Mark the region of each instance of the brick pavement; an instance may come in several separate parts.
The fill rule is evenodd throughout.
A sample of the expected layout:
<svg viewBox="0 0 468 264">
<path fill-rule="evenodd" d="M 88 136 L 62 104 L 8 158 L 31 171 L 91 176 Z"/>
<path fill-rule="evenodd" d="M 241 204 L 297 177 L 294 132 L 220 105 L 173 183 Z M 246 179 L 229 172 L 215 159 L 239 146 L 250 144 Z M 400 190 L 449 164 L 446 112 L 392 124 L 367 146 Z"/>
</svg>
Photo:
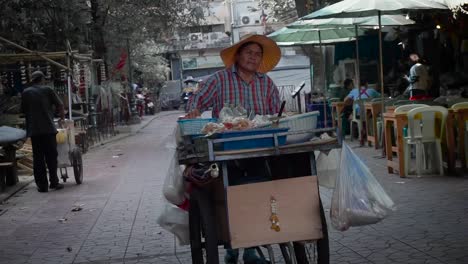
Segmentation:
<svg viewBox="0 0 468 264">
<path fill-rule="evenodd" d="M 115 142 L 90 151 L 85 157 L 85 177 L 83 185 L 75 185 L 73 181 L 67 182 L 64 190 L 38 194 L 33 183 L 0 206 L 0 263 L 97 263 L 179 263 L 174 254 L 174 237 L 156 225 L 156 219 L 163 207 L 160 191 L 171 154 L 165 147 L 173 132 L 174 120 L 179 113 L 164 113 L 132 137 L 122 138 Z M 370 148 L 356 148 L 355 150 L 363 159 L 394 200 L 398 208 L 395 214 L 376 225 L 354 228 L 343 233 L 330 229 L 331 263 L 468 263 L 468 177 L 432 177 L 400 179 L 397 175 L 387 175 L 384 160 L 372 157 L 379 153 Z M 180 263 L 190 263 L 189 247 L 177 247 Z M 322 199 L 328 212 L 332 190 L 321 188 Z M 70 212 L 74 205 L 82 205 L 83 211 Z M 62 218 L 66 218 L 66 222 L 58 222 Z"/>
</svg>

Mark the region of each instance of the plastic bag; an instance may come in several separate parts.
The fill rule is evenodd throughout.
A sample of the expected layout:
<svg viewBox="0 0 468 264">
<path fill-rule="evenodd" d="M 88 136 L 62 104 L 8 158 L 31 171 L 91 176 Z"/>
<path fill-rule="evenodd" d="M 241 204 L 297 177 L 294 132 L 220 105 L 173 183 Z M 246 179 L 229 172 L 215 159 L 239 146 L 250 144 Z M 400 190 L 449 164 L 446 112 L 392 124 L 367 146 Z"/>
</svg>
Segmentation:
<svg viewBox="0 0 468 264">
<path fill-rule="evenodd" d="M 390 212 L 395 210 L 394 203 L 386 193 L 367 167 L 351 149 L 347 144 L 343 142 L 341 157 L 340 168 L 333 195 L 330 213 L 332 224 L 337 230 L 344 231 L 353 226 L 357 226 L 373 224 L 378 222 L 385 218 Z"/>
<path fill-rule="evenodd" d="M 178 240 L 180 245 L 187 245 L 190 243 L 189 222 L 189 217 L 188 212 L 166 201 L 165 202 L 164 210 L 158 218 L 157 222 L 162 228 L 170 232 L 176 236 Z"/>
<path fill-rule="evenodd" d="M 317 174 L 320 187 L 321 186 L 332 189 L 335 187 L 336 178 L 339 171 L 339 167 L 341 155 L 341 149 L 333 149 L 327 153 L 323 152 L 319 152 L 317 159 L 316 158 Z"/>
<path fill-rule="evenodd" d="M 185 199 L 185 184 L 183 176 L 184 166 L 181 166 L 178 161 L 178 156 L 175 150 L 176 146 L 176 137 L 174 142 L 170 142 L 165 146 L 168 150 L 173 152 L 173 153 L 168 170 L 163 186 L 163 194 L 166 199 L 171 203 L 175 205 L 181 205 Z"/>
<path fill-rule="evenodd" d="M 223 107 L 220 112 L 219 115 L 218 121 L 221 123 L 227 122 L 231 122 L 236 118 L 242 117 L 247 118 L 248 116 L 247 110 L 246 110 L 241 106 L 231 106 L 229 107 Z"/>
</svg>

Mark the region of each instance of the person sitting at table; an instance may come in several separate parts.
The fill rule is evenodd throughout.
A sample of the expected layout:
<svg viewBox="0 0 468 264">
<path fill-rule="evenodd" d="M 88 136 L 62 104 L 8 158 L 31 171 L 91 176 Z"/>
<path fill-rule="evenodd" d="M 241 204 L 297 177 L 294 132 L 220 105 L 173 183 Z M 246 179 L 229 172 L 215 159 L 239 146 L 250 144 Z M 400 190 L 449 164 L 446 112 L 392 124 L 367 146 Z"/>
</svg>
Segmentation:
<svg viewBox="0 0 468 264">
<path fill-rule="evenodd" d="M 345 101 L 344 100 L 349 93 L 354 87 L 354 81 L 351 79 L 345 79 L 343 83 L 343 87 L 340 91 L 340 95 L 339 97 L 341 101 Z"/>
<path fill-rule="evenodd" d="M 343 83 L 343 88 L 341 89 L 339 99 L 340 97 L 340 101 L 344 101 L 347 96 L 354 87 L 354 81 L 351 79 L 346 79 Z M 352 106 L 350 105 L 344 107 L 341 113 L 337 113 L 343 117 L 345 116 L 347 121 L 347 117 L 351 114 L 352 110 Z M 343 121 L 343 118 L 342 121 L 342 126 L 341 126 L 344 133 L 347 134 L 349 133 L 349 122 Z"/>
<path fill-rule="evenodd" d="M 349 128 L 349 121 L 352 117 L 351 115 L 353 111 L 353 107 L 354 101 L 360 99 L 364 99 L 375 98 L 380 96 L 379 92 L 372 88 L 368 88 L 368 83 L 366 79 L 361 79 L 360 84 L 360 88 L 353 88 L 345 98 L 344 101 L 345 106 L 342 113 L 342 126 L 344 134 L 350 133 Z M 360 110 L 359 105 L 356 105 L 354 110 L 355 110 L 359 117 Z"/>
</svg>

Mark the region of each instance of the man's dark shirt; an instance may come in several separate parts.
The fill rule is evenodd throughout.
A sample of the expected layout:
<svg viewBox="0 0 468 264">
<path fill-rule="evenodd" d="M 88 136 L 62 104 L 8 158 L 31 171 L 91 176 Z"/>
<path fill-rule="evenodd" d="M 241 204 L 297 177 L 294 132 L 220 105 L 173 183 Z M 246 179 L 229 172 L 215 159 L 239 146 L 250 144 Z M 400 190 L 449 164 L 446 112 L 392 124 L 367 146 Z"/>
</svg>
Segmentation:
<svg viewBox="0 0 468 264">
<path fill-rule="evenodd" d="M 54 116 L 54 110 L 53 106 L 58 107 L 62 105 L 62 103 L 55 92 L 49 87 L 37 85 L 33 85 L 22 92 L 22 110 L 26 118 L 26 128 L 28 136 L 32 136 L 57 133 L 53 120 Z"/>
</svg>

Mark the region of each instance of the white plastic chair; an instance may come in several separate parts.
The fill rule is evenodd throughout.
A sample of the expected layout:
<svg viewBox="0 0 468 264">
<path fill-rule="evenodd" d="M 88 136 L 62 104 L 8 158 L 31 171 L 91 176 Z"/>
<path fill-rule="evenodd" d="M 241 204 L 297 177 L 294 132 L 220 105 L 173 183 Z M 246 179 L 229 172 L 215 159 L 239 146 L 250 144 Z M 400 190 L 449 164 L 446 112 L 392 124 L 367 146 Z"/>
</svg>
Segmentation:
<svg viewBox="0 0 468 264">
<path fill-rule="evenodd" d="M 408 135 L 405 139 L 404 145 L 405 151 L 405 175 L 409 175 L 410 151 L 410 145 L 416 145 L 416 156 L 417 176 L 421 175 L 422 168 L 426 166 L 424 147 L 424 143 L 435 143 L 438 160 L 439 174 L 444 175 L 442 158 L 441 137 L 445 124 L 446 118 L 448 114 L 448 110 L 446 108 L 438 106 L 429 106 L 427 107 L 420 107 L 412 109 L 407 113 L 408 119 Z M 436 119 L 440 119 L 440 127 L 436 125 Z M 438 129 L 438 133 L 436 133 Z"/>
<path fill-rule="evenodd" d="M 353 129 L 353 123 L 357 124 L 358 128 L 358 131 L 359 141 L 362 137 L 362 133 L 363 123 L 365 119 L 365 110 L 364 103 L 370 100 L 368 99 L 360 99 L 362 100 L 356 99 L 358 100 L 354 100 L 353 105 L 352 119 L 350 125 L 350 131 L 351 141 L 352 141 L 354 136 Z M 359 112 L 361 113 L 357 113 L 356 108 L 357 105 L 359 105 Z"/>
<path fill-rule="evenodd" d="M 410 104 L 406 105 L 402 105 L 397 107 L 394 111 L 396 113 L 402 113 L 407 112 L 413 109 L 421 107 L 428 107 L 428 105 L 424 104 Z"/>
</svg>

